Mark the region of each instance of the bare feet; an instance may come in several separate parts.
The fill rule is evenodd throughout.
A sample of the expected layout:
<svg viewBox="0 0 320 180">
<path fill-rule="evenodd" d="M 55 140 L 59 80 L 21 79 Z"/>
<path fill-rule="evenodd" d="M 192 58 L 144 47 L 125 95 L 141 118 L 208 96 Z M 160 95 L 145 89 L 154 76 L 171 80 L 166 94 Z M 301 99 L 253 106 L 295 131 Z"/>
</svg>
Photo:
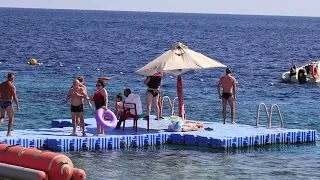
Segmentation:
<svg viewBox="0 0 320 180">
<path fill-rule="evenodd" d="M 75 128 L 72 132 L 73 135 L 77 135 L 77 130 Z"/>
<path fill-rule="evenodd" d="M 12 132 L 8 133 L 7 134 L 8 137 L 12 137 L 14 135 L 11 133 Z"/>
<path fill-rule="evenodd" d="M 232 121 L 231 124 L 236 124 L 236 122 L 234 121 Z"/>
<path fill-rule="evenodd" d="M 105 134 L 98 134 L 98 136 L 105 136 Z"/>
</svg>

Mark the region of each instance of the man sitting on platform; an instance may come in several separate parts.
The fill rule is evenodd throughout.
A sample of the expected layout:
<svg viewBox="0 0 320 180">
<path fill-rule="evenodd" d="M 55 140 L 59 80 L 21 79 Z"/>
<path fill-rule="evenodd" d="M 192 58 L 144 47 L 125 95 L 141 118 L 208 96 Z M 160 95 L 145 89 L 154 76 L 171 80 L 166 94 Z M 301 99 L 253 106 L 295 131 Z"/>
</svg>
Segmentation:
<svg viewBox="0 0 320 180">
<path fill-rule="evenodd" d="M 136 94 L 131 93 L 131 90 L 127 88 L 127 89 L 124 90 L 124 95 L 126 98 L 124 102 L 125 103 L 132 103 L 136 104 L 137 116 L 135 113 L 135 109 L 130 109 L 130 111 L 126 111 L 125 108 L 122 116 L 121 116 L 116 128 L 116 129 L 120 129 L 120 127 L 123 121 L 128 117 L 137 118 L 141 116 L 142 114 L 142 108 L 140 96 Z"/>
</svg>

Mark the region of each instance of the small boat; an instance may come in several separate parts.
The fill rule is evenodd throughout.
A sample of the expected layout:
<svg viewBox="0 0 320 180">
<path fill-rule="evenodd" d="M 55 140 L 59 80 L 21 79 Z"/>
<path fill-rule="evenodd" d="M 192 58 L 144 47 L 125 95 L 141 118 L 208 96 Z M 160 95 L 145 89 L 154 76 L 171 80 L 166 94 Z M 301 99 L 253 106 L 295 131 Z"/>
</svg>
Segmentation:
<svg viewBox="0 0 320 180">
<path fill-rule="evenodd" d="M 281 81 L 285 83 L 297 83 L 301 84 L 310 83 L 320 83 L 320 61 L 316 61 L 318 62 L 311 62 L 304 65 L 300 67 L 296 67 L 292 61 L 292 66 L 290 70 L 290 71 L 285 72 L 282 74 Z"/>
</svg>

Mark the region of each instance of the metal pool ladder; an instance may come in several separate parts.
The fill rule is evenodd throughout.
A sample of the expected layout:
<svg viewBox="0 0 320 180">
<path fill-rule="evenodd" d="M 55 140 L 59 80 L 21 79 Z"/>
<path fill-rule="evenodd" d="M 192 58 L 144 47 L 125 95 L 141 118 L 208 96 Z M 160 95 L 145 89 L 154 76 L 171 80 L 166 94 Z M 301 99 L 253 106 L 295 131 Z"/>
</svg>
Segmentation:
<svg viewBox="0 0 320 180">
<path fill-rule="evenodd" d="M 173 100 L 172 102 L 169 96 L 163 96 L 162 98 L 161 107 L 162 111 L 163 109 L 163 104 L 166 99 L 167 99 L 170 107 L 171 115 L 172 117 L 174 114 L 174 109 Z M 159 115 L 162 116 L 162 115 L 163 114 Z"/>
<path fill-rule="evenodd" d="M 283 118 L 282 117 L 279 106 L 276 104 L 272 104 L 272 106 L 270 108 L 270 112 L 268 112 L 267 107 L 264 103 L 260 103 L 258 106 L 257 113 L 256 126 L 266 126 L 264 125 L 259 124 L 260 116 L 260 110 L 261 104 L 264 108 L 267 116 L 268 122 L 268 123 L 267 127 L 269 128 L 276 128 L 280 127 L 283 128 L 284 126 Z M 274 107 L 277 108 L 278 113 L 280 121 L 280 126 L 274 126 L 272 127 L 272 112 L 274 111 L 272 111 Z"/>
<path fill-rule="evenodd" d="M 170 107 L 171 112 L 171 116 L 174 116 L 175 115 L 174 110 L 174 106 L 175 102 L 178 98 L 179 97 L 175 97 L 171 102 L 171 100 L 169 96 L 163 96 L 162 99 L 161 105 L 161 109 L 163 109 L 163 104 L 166 99 L 167 99 Z M 186 119 L 186 113 L 184 113 L 184 119 Z M 159 115 L 162 116 L 162 115 L 163 114 Z"/>
</svg>

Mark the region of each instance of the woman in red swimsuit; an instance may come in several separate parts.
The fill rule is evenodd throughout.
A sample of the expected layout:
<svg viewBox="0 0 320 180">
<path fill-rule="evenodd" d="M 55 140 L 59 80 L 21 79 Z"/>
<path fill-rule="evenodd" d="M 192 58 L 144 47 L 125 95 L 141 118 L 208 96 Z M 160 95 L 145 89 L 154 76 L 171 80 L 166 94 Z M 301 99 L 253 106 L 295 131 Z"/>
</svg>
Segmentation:
<svg viewBox="0 0 320 180">
<path fill-rule="evenodd" d="M 96 109 L 97 110 L 101 108 L 107 109 L 108 105 L 108 94 L 106 89 L 105 88 L 106 84 L 104 80 L 111 80 L 111 78 L 99 78 L 97 81 L 96 86 L 97 90 L 93 96 L 93 97 L 89 99 L 92 101 L 94 101 Z M 104 129 L 102 128 L 97 124 L 98 136 L 103 136 L 104 134 Z"/>
</svg>

